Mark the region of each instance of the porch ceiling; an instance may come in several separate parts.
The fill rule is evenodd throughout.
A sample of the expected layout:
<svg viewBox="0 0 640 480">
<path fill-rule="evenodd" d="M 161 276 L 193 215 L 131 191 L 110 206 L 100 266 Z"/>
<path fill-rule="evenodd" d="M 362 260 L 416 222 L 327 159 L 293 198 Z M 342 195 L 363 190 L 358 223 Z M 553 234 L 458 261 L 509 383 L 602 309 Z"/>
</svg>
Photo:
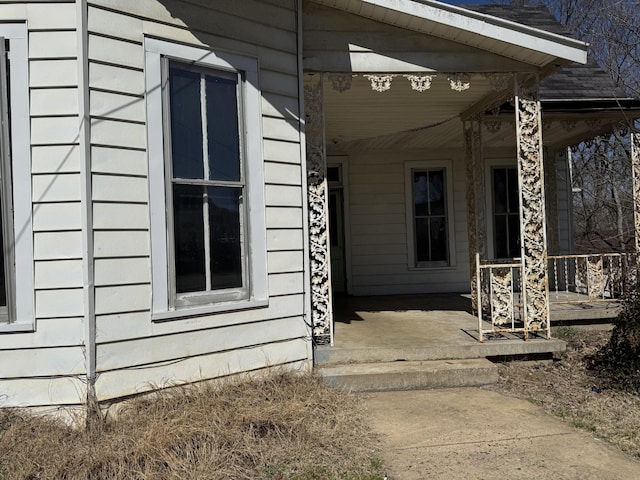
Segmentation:
<svg viewBox="0 0 640 480">
<path fill-rule="evenodd" d="M 433 80 L 431 88 L 423 92 L 413 91 L 407 78 L 400 76 L 393 77 L 391 89 L 383 92 L 373 91 L 370 80 L 362 76 L 353 77 L 351 88 L 341 93 L 332 87 L 330 81 L 325 81 L 324 96 L 326 138 L 329 148 L 333 146 L 362 145 L 366 144 L 370 148 L 384 148 L 400 140 L 425 143 L 429 146 L 447 146 L 447 142 L 459 142 L 462 137 L 460 114 L 481 100 L 492 91 L 489 81 L 481 75 L 471 77 L 471 88 L 460 92 L 452 90 L 445 74 L 436 76 Z"/>
</svg>

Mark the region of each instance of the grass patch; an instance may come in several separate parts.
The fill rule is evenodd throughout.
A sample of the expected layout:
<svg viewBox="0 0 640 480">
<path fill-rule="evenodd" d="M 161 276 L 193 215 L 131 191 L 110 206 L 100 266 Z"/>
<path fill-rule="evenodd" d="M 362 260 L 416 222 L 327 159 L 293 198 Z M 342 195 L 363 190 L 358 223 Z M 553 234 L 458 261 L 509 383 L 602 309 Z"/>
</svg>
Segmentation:
<svg viewBox="0 0 640 480">
<path fill-rule="evenodd" d="M 76 430 L 53 418 L 30 416 L 23 412 L 5 409 L 0 411 L 0 478 L 7 479 L 237 479 L 310 480 L 323 479 L 372 480 L 382 478 L 381 467 L 375 452 L 376 439 L 364 419 L 356 397 L 327 387 L 316 377 L 285 374 L 221 386 L 203 385 L 174 388 L 126 402 L 122 406 L 116 418 L 109 418 L 87 430 Z"/>
<path fill-rule="evenodd" d="M 607 381 L 600 376 L 600 372 L 589 369 L 591 357 L 609 343 L 612 333 L 608 331 L 584 331 L 577 329 L 571 329 L 566 353 L 557 362 L 536 364 L 513 362 L 499 365 L 500 380 L 496 385 L 487 387 L 496 391 L 534 402 L 552 414 L 556 415 L 575 427 L 585 430 L 635 456 L 640 458 L 640 397 L 637 393 L 610 388 Z"/>
</svg>

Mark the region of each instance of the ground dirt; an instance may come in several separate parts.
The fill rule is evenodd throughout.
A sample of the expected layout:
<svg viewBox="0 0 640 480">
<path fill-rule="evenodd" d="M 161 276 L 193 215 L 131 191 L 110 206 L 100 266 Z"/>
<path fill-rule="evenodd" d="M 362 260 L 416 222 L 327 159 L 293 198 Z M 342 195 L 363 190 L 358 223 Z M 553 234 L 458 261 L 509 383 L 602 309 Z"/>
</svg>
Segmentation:
<svg viewBox="0 0 640 480">
<path fill-rule="evenodd" d="M 567 351 L 557 360 L 545 362 L 512 362 L 504 363 L 499 366 L 499 382 L 489 388 L 497 392 L 528 400 L 554 415 L 561 417 L 573 426 L 587 431 L 633 456 L 640 458 L 640 394 L 604 388 L 607 382 L 597 376 L 595 372 L 587 368 L 588 359 L 608 342 L 611 332 L 607 330 L 583 330 L 566 326 L 556 331 L 555 336 L 562 338 L 568 342 Z"/>
</svg>

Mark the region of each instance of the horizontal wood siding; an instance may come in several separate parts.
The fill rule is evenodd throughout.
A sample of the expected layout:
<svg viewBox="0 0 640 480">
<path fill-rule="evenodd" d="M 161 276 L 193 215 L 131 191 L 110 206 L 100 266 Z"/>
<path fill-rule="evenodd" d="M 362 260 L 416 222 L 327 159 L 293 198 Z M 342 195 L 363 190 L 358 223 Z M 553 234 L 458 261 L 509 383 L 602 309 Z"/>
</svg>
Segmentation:
<svg viewBox="0 0 640 480">
<path fill-rule="evenodd" d="M 86 400 L 85 377 L 84 332 L 82 290 L 83 283 L 82 262 L 80 157 L 78 146 L 80 123 L 78 101 L 78 51 L 76 27 L 76 6 L 74 1 L 51 1 L 47 2 L 1 2 L 0 13 L 2 21 L 26 21 L 29 32 L 29 67 L 32 183 L 35 290 L 32 294 L 35 302 L 36 331 L 27 333 L 0 334 L 0 391 L 3 397 L 2 406 L 46 406 L 60 404 L 78 404 Z"/>
<path fill-rule="evenodd" d="M 149 385 L 206 379 L 281 364 L 296 364 L 310 360 L 310 347 L 304 322 L 303 232 L 302 228 L 303 198 L 298 121 L 296 18 L 293 0 L 245 1 L 178 0 L 170 2 L 151 0 L 89 0 L 89 53 L 95 273 L 98 355 L 97 364 L 99 375 L 96 387 L 100 400 L 147 390 Z M 258 57 L 260 64 L 264 164 L 248 168 L 264 168 L 267 228 L 269 307 L 154 323 L 150 318 L 151 272 L 144 85 L 144 35 L 167 40 Z"/>
<path fill-rule="evenodd" d="M 358 295 L 399 294 L 469 291 L 469 271 L 467 242 L 464 151 L 433 152 L 429 151 L 389 151 L 385 152 L 365 152 L 349 155 L 350 232 L 352 257 L 351 263 L 353 294 Z M 449 217 L 449 222 L 454 222 L 455 248 L 455 265 L 447 268 L 421 269 L 409 268 L 405 200 L 405 161 L 448 160 L 452 161 L 453 171 L 447 173 L 453 176 L 453 191 L 446 194 L 453 195 L 454 211 Z"/>
</svg>

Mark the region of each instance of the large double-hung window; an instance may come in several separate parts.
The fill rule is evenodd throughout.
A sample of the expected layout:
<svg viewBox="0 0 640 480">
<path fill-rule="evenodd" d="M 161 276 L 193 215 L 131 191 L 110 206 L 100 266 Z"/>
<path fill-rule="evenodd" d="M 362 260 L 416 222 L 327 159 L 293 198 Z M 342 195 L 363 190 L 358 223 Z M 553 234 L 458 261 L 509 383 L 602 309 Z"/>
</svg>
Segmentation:
<svg viewBox="0 0 640 480">
<path fill-rule="evenodd" d="M 33 254 L 33 240 L 31 220 L 31 176 L 29 115 L 27 27 L 24 23 L 0 24 L 0 244 L 2 255 L 0 262 L 0 331 L 26 331 L 34 329 Z"/>
<path fill-rule="evenodd" d="M 261 121 L 257 61 L 247 57 L 213 52 L 147 38 L 145 45 L 147 52 L 147 111 L 148 115 L 153 287 L 153 314 L 158 319 L 251 307 L 266 303 L 266 252 L 261 143 Z"/>
</svg>

